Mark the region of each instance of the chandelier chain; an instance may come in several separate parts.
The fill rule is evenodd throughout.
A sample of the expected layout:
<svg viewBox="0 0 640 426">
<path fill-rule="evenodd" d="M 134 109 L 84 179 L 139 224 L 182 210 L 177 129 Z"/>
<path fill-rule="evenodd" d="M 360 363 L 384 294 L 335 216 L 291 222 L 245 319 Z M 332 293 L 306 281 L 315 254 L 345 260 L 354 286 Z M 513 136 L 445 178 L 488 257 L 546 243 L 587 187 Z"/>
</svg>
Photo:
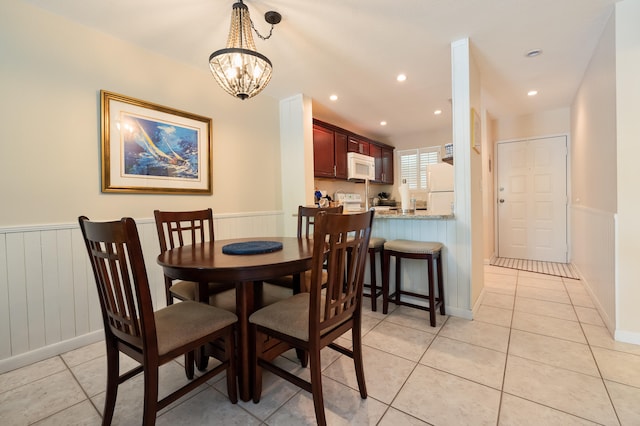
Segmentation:
<svg viewBox="0 0 640 426">
<path fill-rule="evenodd" d="M 252 19 L 250 19 L 251 26 L 254 31 L 259 38 L 263 40 L 267 40 L 271 37 L 273 32 L 274 24 L 271 24 L 271 27 L 268 35 L 266 36 L 261 35 L 255 27 Z"/>
</svg>

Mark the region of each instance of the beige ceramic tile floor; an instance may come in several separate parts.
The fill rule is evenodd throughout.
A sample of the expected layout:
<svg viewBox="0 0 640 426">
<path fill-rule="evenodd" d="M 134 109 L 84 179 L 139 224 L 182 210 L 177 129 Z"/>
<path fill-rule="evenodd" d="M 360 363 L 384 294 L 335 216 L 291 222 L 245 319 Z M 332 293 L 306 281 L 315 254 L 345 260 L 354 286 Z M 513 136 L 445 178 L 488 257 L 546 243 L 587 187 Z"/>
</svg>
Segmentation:
<svg viewBox="0 0 640 426">
<path fill-rule="evenodd" d="M 485 267 L 485 293 L 474 321 L 438 316 L 437 327 L 430 327 L 425 312 L 403 307 L 395 309 L 388 315 L 370 311 L 367 298 L 363 324 L 365 372 L 369 397 L 365 401 L 360 398 L 351 360 L 328 349 L 323 354 L 325 406 L 329 425 L 365 424 L 370 425 L 640 425 L 640 347 L 613 341 L 581 283 L 577 281 L 495 267 Z M 104 343 L 97 343 L 17 370 L 0 375 L 0 425 L 100 425 L 105 383 Z M 160 425 L 298 425 L 315 423 L 312 400 L 309 394 L 267 372 L 261 403 L 229 403 L 222 378 L 207 384 L 163 410 L 156 421 Z M 142 381 L 139 377 L 120 387 L 114 423 L 121 425 L 140 424 Z M 161 369 L 161 393 L 186 380 L 180 362 L 174 362 Z M 308 371 L 299 367 L 291 352 L 278 361 L 296 374 L 308 377 Z M 122 356 L 123 369 L 132 366 L 132 361 Z M 351 345 L 346 335 L 341 343 Z"/>
</svg>

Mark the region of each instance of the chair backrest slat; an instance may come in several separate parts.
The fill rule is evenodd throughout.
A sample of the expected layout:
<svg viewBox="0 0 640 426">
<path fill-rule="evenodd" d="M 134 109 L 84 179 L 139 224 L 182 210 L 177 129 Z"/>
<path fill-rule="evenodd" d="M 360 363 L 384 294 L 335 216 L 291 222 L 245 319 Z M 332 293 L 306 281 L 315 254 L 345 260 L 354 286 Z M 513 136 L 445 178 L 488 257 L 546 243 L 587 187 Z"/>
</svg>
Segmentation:
<svg viewBox="0 0 640 426">
<path fill-rule="evenodd" d="M 357 309 L 360 309 L 364 277 L 364 269 L 367 256 L 373 216 L 373 211 L 363 213 L 346 215 L 321 212 L 316 215 L 315 226 L 313 237 L 314 243 L 313 265 L 311 282 L 310 331 L 310 336 L 318 335 L 322 331 L 349 320 Z M 327 280 L 324 286 L 321 271 L 326 257 Z M 323 294 L 323 286 L 326 290 Z"/>
<path fill-rule="evenodd" d="M 214 226 L 212 208 L 203 210 L 176 212 L 163 211 L 155 210 L 154 213 L 161 252 L 177 247 L 199 242 L 214 240 Z"/>
<path fill-rule="evenodd" d="M 138 233 L 134 219 L 126 218 L 113 222 L 91 222 L 85 217 L 80 217 L 79 221 L 93 270 L 101 306 L 105 331 L 139 349 L 156 347 L 156 335 L 152 301 Z"/>
<path fill-rule="evenodd" d="M 318 212 L 323 211 L 330 213 L 343 213 L 343 205 L 334 207 L 321 207 L 299 206 L 298 211 L 298 220 L 297 237 L 300 238 L 304 237 L 309 238 L 313 236 L 315 217 Z"/>
</svg>

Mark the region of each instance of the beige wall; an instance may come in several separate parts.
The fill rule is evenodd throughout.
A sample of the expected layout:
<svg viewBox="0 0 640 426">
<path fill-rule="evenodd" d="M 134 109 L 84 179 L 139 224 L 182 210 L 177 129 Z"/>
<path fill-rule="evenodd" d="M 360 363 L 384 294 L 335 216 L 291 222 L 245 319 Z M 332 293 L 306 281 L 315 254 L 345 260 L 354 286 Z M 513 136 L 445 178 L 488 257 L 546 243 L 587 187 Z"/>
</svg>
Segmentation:
<svg viewBox="0 0 640 426">
<path fill-rule="evenodd" d="M 640 123 L 638 119 L 640 92 L 638 81 L 640 73 L 640 2 L 636 0 L 626 0 L 616 4 L 616 60 L 617 100 L 616 104 L 617 118 L 617 233 L 616 237 L 617 243 L 616 316 L 616 339 L 640 344 L 640 311 L 637 306 L 640 299 L 640 263 L 637 258 L 640 251 L 640 201 L 638 197 L 638 185 L 640 181 L 640 168 L 637 163 L 640 156 Z"/>
<path fill-rule="evenodd" d="M 488 264 L 495 255 L 495 211 L 496 207 L 495 184 L 495 150 L 494 121 L 490 118 L 489 114 L 485 111 L 483 122 L 483 144 L 482 167 L 482 181 L 484 236 L 483 234 L 484 250 L 483 254 L 485 264 Z"/>
<path fill-rule="evenodd" d="M 640 250 L 640 203 L 637 196 L 637 185 L 640 180 L 640 170 L 637 165 L 637 159 L 640 154 L 640 127 L 637 101 L 640 97 L 640 88 L 637 83 L 637 77 L 640 73 L 640 30 L 637 23 L 640 19 L 640 2 L 625 0 L 616 4 L 615 14 L 606 25 L 572 106 L 572 175 L 573 195 L 572 204 L 574 224 L 571 243 L 574 251 L 574 260 L 606 324 L 617 340 L 640 344 L 640 311 L 636 308 L 640 297 L 638 282 L 640 271 L 637 255 Z"/>
<path fill-rule="evenodd" d="M 469 58 L 470 96 L 470 103 L 480 117 L 480 142 L 481 146 L 479 154 L 475 149 L 470 149 L 469 191 L 470 195 L 470 211 L 471 275 L 471 307 L 475 306 L 484 287 L 484 216 L 483 183 L 483 158 L 488 154 L 481 149 L 487 144 L 483 140 L 486 136 L 486 111 L 484 107 L 482 96 L 482 77 L 474 57 L 473 44 L 471 46 Z M 471 133 L 467 145 L 471 147 Z"/>
<path fill-rule="evenodd" d="M 569 133 L 570 127 L 571 112 L 570 108 L 561 108 L 534 114 L 529 114 L 494 120 L 493 123 L 494 141 L 498 142 L 501 141 L 559 134 L 565 134 Z"/>
<path fill-rule="evenodd" d="M 616 81 L 615 70 L 615 21 L 612 17 L 607 24 L 591 59 L 572 105 L 570 154 L 572 194 L 571 203 L 571 261 L 579 271 L 585 286 L 589 291 L 607 327 L 613 332 L 615 328 L 615 251 L 616 170 L 616 121 L 615 92 Z"/>
<path fill-rule="evenodd" d="M 448 120 L 441 128 L 428 131 L 407 134 L 393 139 L 392 144 L 397 150 L 414 149 L 435 146 L 441 146 L 443 151 L 442 153 L 444 156 L 444 145 L 452 142 L 453 138 L 451 124 Z"/>
<path fill-rule="evenodd" d="M 580 87 L 575 97 L 572 112 L 571 174 L 572 192 L 572 204 L 607 212 L 615 213 L 617 209 L 616 191 L 611 189 L 616 187 L 616 116 L 615 21 L 612 17 L 607 25 L 595 50 Z"/>
<path fill-rule="evenodd" d="M 281 205 L 280 172 L 279 106 L 276 100 L 265 95 L 243 102 L 232 98 L 218 87 L 209 72 L 204 57 L 201 69 L 182 64 L 19 2 L 12 2 L 10 7 L 3 2 L 0 12 L 0 50 L 3 64 L 0 70 L 1 116 L 0 139 L 2 150 L 0 157 L 0 226 L 16 226 L 30 224 L 73 223 L 81 213 L 96 218 L 112 218 L 126 215 L 151 218 L 153 209 L 183 209 L 213 207 L 217 213 L 279 210 Z M 213 118 L 213 196 L 101 194 L 100 187 L 99 89 L 107 90 Z"/>
</svg>

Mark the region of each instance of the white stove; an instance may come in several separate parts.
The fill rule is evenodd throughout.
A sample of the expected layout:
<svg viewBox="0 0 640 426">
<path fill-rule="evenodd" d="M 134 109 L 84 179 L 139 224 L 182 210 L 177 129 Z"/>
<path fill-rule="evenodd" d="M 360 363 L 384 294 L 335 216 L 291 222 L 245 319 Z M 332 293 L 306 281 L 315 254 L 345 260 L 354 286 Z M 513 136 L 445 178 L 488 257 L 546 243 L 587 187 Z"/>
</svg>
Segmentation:
<svg viewBox="0 0 640 426">
<path fill-rule="evenodd" d="M 362 196 L 358 193 L 350 193 L 336 192 L 335 195 L 335 199 L 339 204 L 343 206 L 343 211 L 362 211 Z"/>
</svg>

